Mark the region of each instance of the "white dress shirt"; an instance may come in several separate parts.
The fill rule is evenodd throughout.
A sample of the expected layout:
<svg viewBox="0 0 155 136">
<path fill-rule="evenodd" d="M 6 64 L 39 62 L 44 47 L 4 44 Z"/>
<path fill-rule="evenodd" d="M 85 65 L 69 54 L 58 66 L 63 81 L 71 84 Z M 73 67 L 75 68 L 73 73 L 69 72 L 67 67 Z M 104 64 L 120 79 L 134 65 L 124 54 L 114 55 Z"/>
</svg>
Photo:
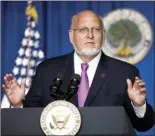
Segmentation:
<svg viewBox="0 0 155 136">
<path fill-rule="evenodd" d="M 101 57 L 101 51 L 95 58 L 88 63 L 89 67 L 88 66 L 87 72 L 89 83 L 89 88 L 90 88 L 95 74 L 99 61 Z M 81 63 L 84 63 L 80 58 L 76 52 L 74 52 L 74 73 L 81 75 L 82 70 L 81 69 Z M 146 103 L 141 107 L 135 107 L 132 102 L 131 100 L 131 103 L 136 114 L 139 118 L 143 118 L 145 114 L 146 110 Z"/>
</svg>

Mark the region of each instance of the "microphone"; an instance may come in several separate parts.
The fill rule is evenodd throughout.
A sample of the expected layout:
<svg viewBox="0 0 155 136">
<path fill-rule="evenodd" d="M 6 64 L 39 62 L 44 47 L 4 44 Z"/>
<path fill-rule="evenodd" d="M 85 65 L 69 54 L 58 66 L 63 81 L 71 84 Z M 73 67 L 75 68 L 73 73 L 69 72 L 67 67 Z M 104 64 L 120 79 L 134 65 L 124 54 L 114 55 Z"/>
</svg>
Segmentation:
<svg viewBox="0 0 155 136">
<path fill-rule="evenodd" d="M 56 77 L 53 81 L 52 85 L 50 87 L 51 96 L 52 96 L 57 99 L 58 99 L 57 96 L 58 98 L 58 94 L 60 91 L 60 86 L 62 85 L 63 81 L 63 77 L 62 73 L 58 73 L 56 76 Z"/>
<path fill-rule="evenodd" d="M 78 85 L 80 84 L 80 76 L 78 74 L 74 74 L 71 79 L 70 84 L 68 88 L 67 99 L 65 100 L 69 101 L 72 96 L 76 93 L 77 93 L 78 89 Z"/>
</svg>

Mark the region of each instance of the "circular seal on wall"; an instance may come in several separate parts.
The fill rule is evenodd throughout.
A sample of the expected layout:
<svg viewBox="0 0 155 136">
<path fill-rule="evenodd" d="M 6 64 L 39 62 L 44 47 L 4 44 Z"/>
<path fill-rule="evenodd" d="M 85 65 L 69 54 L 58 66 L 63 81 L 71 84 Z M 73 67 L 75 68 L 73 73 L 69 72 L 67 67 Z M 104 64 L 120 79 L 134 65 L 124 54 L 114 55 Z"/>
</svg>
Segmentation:
<svg viewBox="0 0 155 136">
<path fill-rule="evenodd" d="M 104 26 L 106 30 L 105 43 L 103 47 L 103 52 L 107 55 L 109 56 L 120 60 L 125 61 L 131 64 L 135 64 L 142 60 L 146 55 L 151 47 L 153 38 L 152 29 L 150 24 L 146 17 L 139 12 L 135 10 L 131 9 L 119 9 L 109 13 L 104 17 L 103 18 Z"/>
<path fill-rule="evenodd" d="M 80 128 L 81 124 L 81 117 L 80 113 L 76 107 L 71 103 L 63 100 L 57 100 L 59 101 L 55 101 L 47 105 L 44 109 L 41 115 L 40 121 L 41 127 L 45 135 L 73 135 L 77 134 Z"/>
</svg>

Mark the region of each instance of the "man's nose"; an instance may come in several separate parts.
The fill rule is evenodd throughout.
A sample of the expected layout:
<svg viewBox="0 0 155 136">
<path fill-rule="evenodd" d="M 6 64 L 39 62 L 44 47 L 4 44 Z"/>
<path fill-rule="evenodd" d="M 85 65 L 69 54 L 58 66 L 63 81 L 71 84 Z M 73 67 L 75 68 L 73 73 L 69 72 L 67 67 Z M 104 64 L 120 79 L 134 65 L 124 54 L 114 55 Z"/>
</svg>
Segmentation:
<svg viewBox="0 0 155 136">
<path fill-rule="evenodd" d="M 89 29 L 87 33 L 87 38 L 93 39 L 94 37 L 93 29 Z"/>
</svg>

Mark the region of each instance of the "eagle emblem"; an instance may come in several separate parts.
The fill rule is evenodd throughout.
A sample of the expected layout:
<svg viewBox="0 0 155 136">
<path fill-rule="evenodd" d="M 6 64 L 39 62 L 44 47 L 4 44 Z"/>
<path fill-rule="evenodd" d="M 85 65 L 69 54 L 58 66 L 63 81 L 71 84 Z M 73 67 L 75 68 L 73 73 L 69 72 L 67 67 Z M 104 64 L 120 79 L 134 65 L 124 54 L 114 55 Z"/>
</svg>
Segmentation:
<svg viewBox="0 0 155 136">
<path fill-rule="evenodd" d="M 54 125 L 53 127 L 51 123 L 50 124 L 51 128 L 54 129 L 52 128 L 57 129 L 61 129 L 59 130 L 64 129 L 65 129 L 67 124 L 69 120 L 70 115 L 66 116 L 68 117 L 60 116 L 56 116 L 52 115 L 52 118 Z M 55 126 L 57 127 L 54 127 Z"/>
</svg>

